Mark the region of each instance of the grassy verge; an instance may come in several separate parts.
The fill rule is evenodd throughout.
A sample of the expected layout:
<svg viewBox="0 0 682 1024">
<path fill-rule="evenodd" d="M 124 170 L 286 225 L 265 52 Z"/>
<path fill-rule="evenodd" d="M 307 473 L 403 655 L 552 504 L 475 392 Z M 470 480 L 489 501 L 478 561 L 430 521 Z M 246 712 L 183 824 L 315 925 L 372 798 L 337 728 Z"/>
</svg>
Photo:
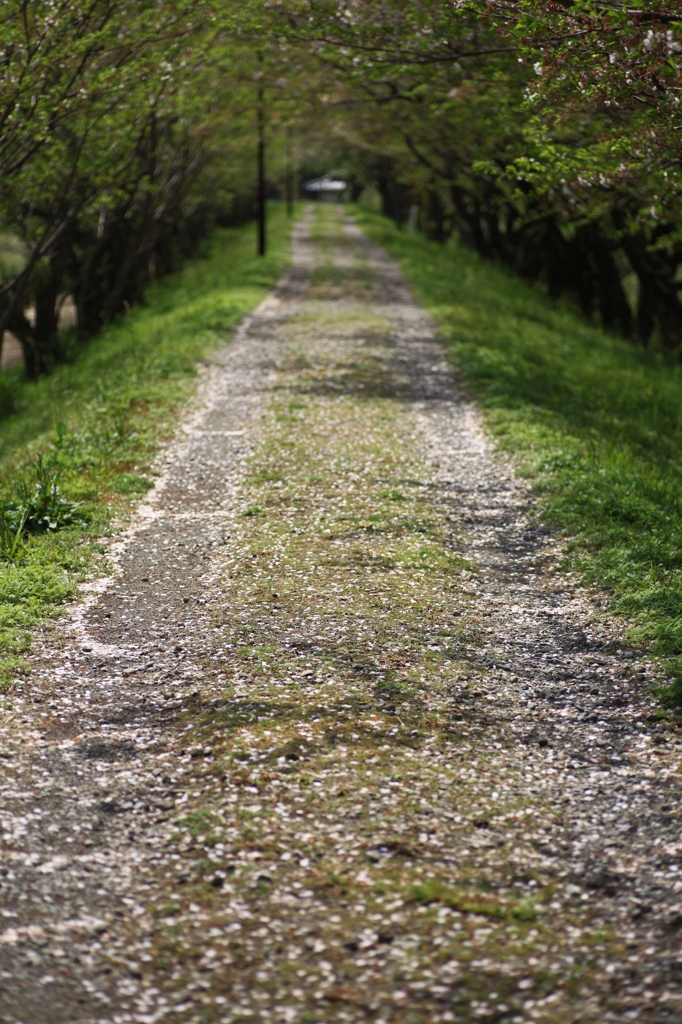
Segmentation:
<svg viewBox="0 0 682 1024">
<path fill-rule="evenodd" d="M 22 667 L 22 654 L 30 645 L 32 627 L 56 613 L 86 574 L 104 570 L 102 538 L 110 530 L 113 518 L 123 516 L 152 485 L 149 470 L 159 442 L 173 430 L 179 408 L 189 399 L 195 386 L 198 361 L 216 345 L 226 340 L 234 326 L 263 299 L 287 264 L 289 223 L 282 209 L 272 212 L 269 256 L 255 256 L 255 227 L 216 231 L 197 256 L 177 272 L 150 288 L 145 305 L 134 309 L 97 336 L 73 363 L 34 384 L 24 383 L 17 374 L 2 374 L 3 395 L 7 391 L 16 412 L 0 422 L 0 488 L 6 513 L 0 524 L 0 683 L 5 685 Z M 21 508 L 39 506 L 59 528 L 24 536 L 14 543 Z"/>
<path fill-rule="evenodd" d="M 420 301 L 433 313 L 467 388 L 476 396 L 501 447 L 518 458 L 521 472 L 532 481 L 548 520 L 570 536 L 571 561 L 587 582 L 606 589 L 612 596 L 611 610 L 625 617 L 629 642 L 663 658 L 672 681 L 664 696 L 670 707 L 682 704 L 682 365 L 665 353 L 646 350 L 585 323 L 570 310 L 553 302 L 542 292 L 452 242 L 444 247 L 402 232 L 382 216 L 356 210 L 359 225 L 397 259 Z"/>
</svg>

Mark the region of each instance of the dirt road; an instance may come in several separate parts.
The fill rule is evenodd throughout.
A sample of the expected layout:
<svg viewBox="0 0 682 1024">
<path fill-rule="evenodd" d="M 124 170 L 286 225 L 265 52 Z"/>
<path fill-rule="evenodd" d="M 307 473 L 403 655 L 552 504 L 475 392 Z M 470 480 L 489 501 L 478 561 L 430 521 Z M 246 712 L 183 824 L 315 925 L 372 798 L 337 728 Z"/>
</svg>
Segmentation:
<svg viewBox="0 0 682 1024">
<path fill-rule="evenodd" d="M 648 689 L 648 666 L 618 653 L 617 635 L 574 581 L 556 571 L 561 549 L 538 525 L 528 494 L 487 442 L 477 411 L 460 395 L 427 313 L 415 305 L 395 266 L 336 209 L 325 208 L 295 229 L 293 270 L 207 371 L 196 406 L 163 458 L 160 482 L 115 555 L 116 573 L 46 635 L 24 690 L 10 695 L 0 734 L 3 917 L 0 926 L 0 1020 L 5 1024 L 232 1022 L 423 1024 L 442 1021 L 669 1022 L 682 1020 L 682 876 L 680 872 L 680 743 L 658 722 Z"/>
</svg>

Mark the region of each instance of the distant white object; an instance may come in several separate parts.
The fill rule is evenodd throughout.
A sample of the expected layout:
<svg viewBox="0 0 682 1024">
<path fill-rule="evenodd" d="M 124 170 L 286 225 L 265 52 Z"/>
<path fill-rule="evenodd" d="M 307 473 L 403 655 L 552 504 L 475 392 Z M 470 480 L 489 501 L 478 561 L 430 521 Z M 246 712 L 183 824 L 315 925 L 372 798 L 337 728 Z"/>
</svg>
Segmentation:
<svg viewBox="0 0 682 1024">
<path fill-rule="evenodd" d="M 347 183 L 339 179 L 334 179 L 330 175 L 326 175 L 319 178 L 303 183 L 303 190 L 321 201 L 334 202 L 342 201 L 345 192 L 347 187 Z"/>
</svg>

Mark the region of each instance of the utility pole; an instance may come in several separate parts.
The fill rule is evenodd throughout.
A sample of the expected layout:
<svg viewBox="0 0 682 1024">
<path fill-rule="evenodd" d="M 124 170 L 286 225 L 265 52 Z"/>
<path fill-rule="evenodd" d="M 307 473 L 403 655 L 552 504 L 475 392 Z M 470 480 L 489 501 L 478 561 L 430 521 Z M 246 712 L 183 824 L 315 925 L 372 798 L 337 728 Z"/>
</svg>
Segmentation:
<svg viewBox="0 0 682 1024">
<path fill-rule="evenodd" d="M 258 57 L 260 68 L 258 87 L 257 114 L 257 131 L 258 135 L 257 148 L 257 205 L 258 227 L 258 254 L 263 257 L 266 252 L 266 193 L 265 170 L 265 124 L 264 93 L 262 63 L 262 53 L 259 52 Z"/>
</svg>

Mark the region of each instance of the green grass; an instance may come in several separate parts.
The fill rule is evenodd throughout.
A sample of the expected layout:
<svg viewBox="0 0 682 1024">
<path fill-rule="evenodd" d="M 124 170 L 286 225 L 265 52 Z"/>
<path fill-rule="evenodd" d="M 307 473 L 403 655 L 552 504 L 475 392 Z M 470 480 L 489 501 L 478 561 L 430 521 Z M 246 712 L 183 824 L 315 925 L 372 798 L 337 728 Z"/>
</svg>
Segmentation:
<svg viewBox="0 0 682 1024">
<path fill-rule="evenodd" d="M 418 299 L 432 312 L 448 345 L 463 386 L 476 397 L 500 446 L 518 460 L 520 471 L 531 480 L 549 522 L 570 537 L 570 561 L 588 583 L 609 591 L 612 611 L 624 617 L 628 642 L 662 658 L 673 681 L 663 696 L 669 707 L 682 704 L 682 365 L 667 353 L 647 350 L 586 323 L 574 311 L 550 300 L 541 289 L 529 286 L 500 267 L 485 262 L 453 241 L 444 246 L 402 232 L 380 215 L 356 209 L 358 224 L 399 262 Z"/>
<path fill-rule="evenodd" d="M 39 454 L 66 499 L 82 503 L 80 520 L 61 530 L 25 537 L 14 560 L 0 559 L 0 686 L 22 669 L 22 654 L 30 646 L 31 632 L 40 622 L 59 613 L 60 606 L 75 595 L 77 583 L 89 574 L 106 571 L 102 539 L 154 483 L 149 470 L 160 441 L 174 430 L 178 412 L 194 392 L 198 364 L 215 346 L 227 340 L 236 324 L 263 299 L 288 264 L 290 224 L 280 207 L 272 208 L 269 255 L 262 259 L 255 255 L 255 226 L 216 231 L 184 268 L 149 288 L 144 305 L 132 309 L 88 343 L 73 362 L 33 384 L 22 381 L 19 370 L 0 375 L 0 405 L 16 410 L 0 421 L 0 498 L 10 506 L 21 498 L 23 480 L 30 486 L 36 474 L 31 465 Z"/>
</svg>

